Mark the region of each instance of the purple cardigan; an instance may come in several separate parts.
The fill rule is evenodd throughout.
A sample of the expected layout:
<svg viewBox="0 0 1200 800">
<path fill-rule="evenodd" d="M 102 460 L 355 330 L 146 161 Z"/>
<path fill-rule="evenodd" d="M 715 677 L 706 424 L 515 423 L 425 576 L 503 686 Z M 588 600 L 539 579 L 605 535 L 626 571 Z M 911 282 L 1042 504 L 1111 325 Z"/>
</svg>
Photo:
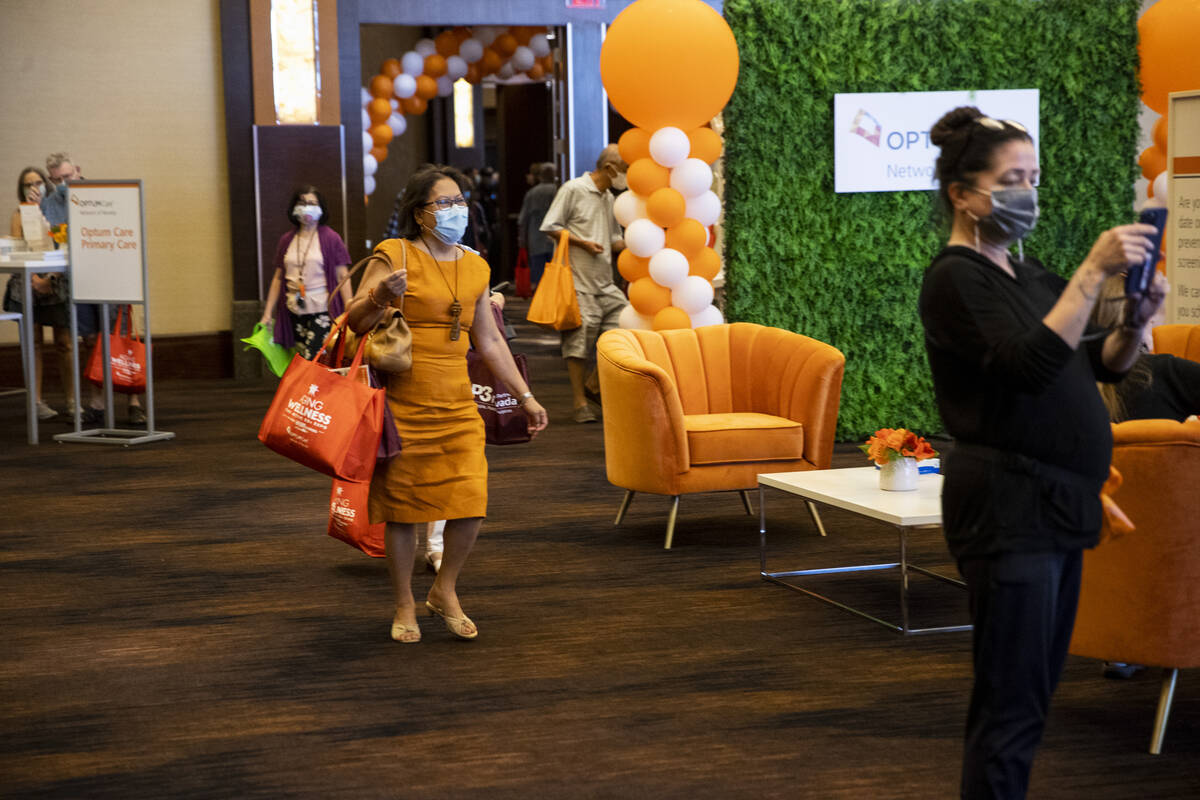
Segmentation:
<svg viewBox="0 0 1200 800">
<path fill-rule="evenodd" d="M 336 268 L 350 266 L 351 260 L 348 251 L 341 237 L 332 228 L 321 224 L 318 228 L 318 238 L 321 250 L 327 289 L 330 293 L 328 305 L 330 316 L 335 318 L 343 312 L 344 308 L 340 293 L 333 295 L 333 291 L 337 283 Z M 287 348 L 294 346 L 295 340 L 291 313 L 286 304 L 286 287 L 282 286 L 277 300 L 273 341 Z M 284 265 L 284 256 L 298 230 L 294 229 L 284 234 L 279 241 L 273 264 L 275 269 L 282 270 Z M 281 271 L 281 282 L 285 279 Z"/>
</svg>

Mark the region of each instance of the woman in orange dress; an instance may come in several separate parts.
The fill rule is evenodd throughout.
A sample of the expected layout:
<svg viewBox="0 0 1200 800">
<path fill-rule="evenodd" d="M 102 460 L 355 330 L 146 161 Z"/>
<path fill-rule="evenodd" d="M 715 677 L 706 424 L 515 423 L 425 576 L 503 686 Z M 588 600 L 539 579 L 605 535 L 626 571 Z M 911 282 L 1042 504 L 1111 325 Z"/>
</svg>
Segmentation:
<svg viewBox="0 0 1200 800">
<path fill-rule="evenodd" d="M 484 431 L 467 373 L 466 352 L 471 341 L 492 371 L 514 391 L 529 419 L 531 435 L 547 427 L 547 414 L 518 372 L 502 333 L 497 330 L 489 305 L 489 267 L 481 257 L 457 244 L 465 227 L 467 207 L 453 168 L 427 165 L 413 174 L 402 197 L 400 238 L 385 240 L 375 250 L 388 256 L 392 269 L 379 260 L 370 262 L 348 310 L 349 327 L 361 335 L 378 324 L 391 307 L 402 310 L 412 332 L 412 370 L 387 376 L 387 399 L 402 442 L 402 453 L 377 470 L 371 484 L 369 508 L 371 522 L 386 521 L 385 545 L 397 605 L 390 634 L 394 640 L 412 644 L 420 639 L 411 582 L 419 526 L 445 519 L 443 562 L 424 603 L 429 612 L 442 618 L 452 634 L 464 639 L 475 639 L 479 630 L 461 609 L 456 583 L 476 539 L 487 508 L 487 469 Z"/>
</svg>

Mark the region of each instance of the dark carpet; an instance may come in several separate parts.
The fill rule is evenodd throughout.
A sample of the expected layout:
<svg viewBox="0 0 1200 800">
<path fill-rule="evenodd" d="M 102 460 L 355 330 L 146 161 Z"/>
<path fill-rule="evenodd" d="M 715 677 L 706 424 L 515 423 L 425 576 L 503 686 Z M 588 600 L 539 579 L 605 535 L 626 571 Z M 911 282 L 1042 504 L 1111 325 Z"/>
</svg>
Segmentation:
<svg viewBox="0 0 1200 800">
<path fill-rule="evenodd" d="M 158 390 L 159 428 L 177 433 L 174 441 L 131 448 L 78 444 L 25 445 L 22 397 L 0 398 L 0 599 L 0 793 L 7 797 L 121 797 L 944 798 L 956 796 L 960 739 L 970 681 L 968 633 L 904 637 L 759 579 L 757 524 L 733 493 L 684 498 L 673 551 L 661 549 L 668 499 L 638 495 L 622 527 L 611 524 L 623 493 L 604 479 L 602 425 L 573 425 L 564 371 L 544 342 L 524 331 L 515 346 L 530 353 L 534 386 L 552 414 L 552 427 L 532 444 L 491 449 L 491 513 L 459 589 L 482 633 L 472 644 L 453 640 L 437 620 L 422 616 L 422 643 L 402 646 L 388 639 L 392 604 L 384 565 L 325 535 L 329 481 L 268 451 L 254 437 L 273 390 L 271 383 L 165 382 Z M 1071 658 L 1056 696 L 1029 793 L 1033 798 L 1180 798 L 1200 796 L 1200 688 L 1193 673 L 1182 673 L 1162 756 L 1146 754 L 1161 674 L 1153 668 L 1126 682 L 1103 679 L 1097 662 Z M 894 559 L 895 531 L 832 509 L 824 513 L 830 537 L 819 538 L 801 503 L 777 493 L 767 497 L 772 568 Z M 897 616 L 897 577 L 892 573 L 821 579 L 828 592 L 887 617 Z M 914 625 L 965 622 L 965 593 L 954 587 L 914 578 Z M 912 546 L 916 560 L 952 571 L 938 532 L 924 532 Z M 839 446 L 834 466 L 861 466 L 862 456 L 849 444 Z M 432 576 L 420 571 L 414 589 L 422 599 Z M 54 420 L 43 425 L 44 438 L 66 427 Z"/>
</svg>

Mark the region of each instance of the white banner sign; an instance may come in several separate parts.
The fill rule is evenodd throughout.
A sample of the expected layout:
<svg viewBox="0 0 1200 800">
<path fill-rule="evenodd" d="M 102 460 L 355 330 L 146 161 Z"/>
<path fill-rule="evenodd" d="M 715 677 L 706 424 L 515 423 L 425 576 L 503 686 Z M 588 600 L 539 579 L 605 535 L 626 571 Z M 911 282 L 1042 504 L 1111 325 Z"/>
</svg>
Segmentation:
<svg viewBox="0 0 1200 800">
<path fill-rule="evenodd" d="M 1167 321 L 1171 323 L 1200 324 L 1200 92 L 1180 92 L 1169 94 L 1168 118 L 1168 218 L 1165 238 L 1167 255 L 1167 276 L 1171 289 L 1167 304 Z"/>
<path fill-rule="evenodd" d="M 144 246 L 142 223 L 142 197 L 140 181 L 86 181 L 68 185 L 68 232 L 72 302 L 144 303 L 144 284 L 143 280 Z"/>
<path fill-rule="evenodd" d="M 835 191 L 839 193 L 856 192 L 931 190 L 937 188 L 933 177 L 934 163 L 939 151 L 929 140 L 930 129 L 943 114 L 957 106 L 972 105 L 994 119 L 1016 121 L 1027 129 L 1036 147 L 1038 140 L 1038 89 L 1002 90 L 835 94 L 834 106 Z"/>
</svg>

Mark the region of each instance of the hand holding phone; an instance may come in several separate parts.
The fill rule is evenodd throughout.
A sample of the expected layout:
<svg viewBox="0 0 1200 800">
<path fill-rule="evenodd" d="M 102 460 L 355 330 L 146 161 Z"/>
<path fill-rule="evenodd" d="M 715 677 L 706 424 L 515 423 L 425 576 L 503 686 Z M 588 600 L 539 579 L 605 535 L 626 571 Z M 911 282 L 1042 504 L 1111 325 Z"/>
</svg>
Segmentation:
<svg viewBox="0 0 1200 800">
<path fill-rule="evenodd" d="M 1161 244 L 1167 218 L 1167 208 L 1146 208 L 1139 214 L 1139 223 L 1155 226 L 1156 232 L 1151 238 L 1152 247 L 1143 264 L 1130 268 L 1126 274 L 1125 293 L 1127 297 L 1140 297 L 1145 294 L 1153 277 L 1159 256 Z"/>
</svg>

